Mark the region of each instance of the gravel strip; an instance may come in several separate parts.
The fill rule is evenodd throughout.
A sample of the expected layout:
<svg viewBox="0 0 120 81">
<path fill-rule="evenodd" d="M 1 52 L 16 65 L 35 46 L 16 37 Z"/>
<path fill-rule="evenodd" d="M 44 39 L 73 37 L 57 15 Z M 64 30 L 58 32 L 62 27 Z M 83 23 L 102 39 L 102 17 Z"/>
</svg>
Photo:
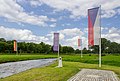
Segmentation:
<svg viewBox="0 0 120 81">
<path fill-rule="evenodd" d="M 56 59 L 40 59 L 38 60 L 30 60 L 26 61 L 12 62 L 8 63 L 0 64 L 0 78 L 4 78 L 11 75 L 16 74 L 20 72 L 25 71 L 32 68 L 40 67 L 48 65 L 54 62 Z"/>
</svg>

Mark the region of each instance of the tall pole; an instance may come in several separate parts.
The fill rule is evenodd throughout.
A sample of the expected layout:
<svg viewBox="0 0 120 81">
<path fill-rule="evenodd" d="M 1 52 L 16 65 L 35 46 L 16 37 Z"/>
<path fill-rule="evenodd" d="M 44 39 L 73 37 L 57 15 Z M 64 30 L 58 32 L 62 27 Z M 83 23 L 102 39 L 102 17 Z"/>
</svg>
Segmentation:
<svg viewBox="0 0 120 81">
<path fill-rule="evenodd" d="M 81 59 L 83 57 L 82 52 L 82 38 L 81 41 Z"/>
<path fill-rule="evenodd" d="M 99 45 L 99 67 L 101 67 L 101 4 L 100 7 L 100 13 L 99 11 L 100 19 L 99 23 L 100 25 L 100 32 Z"/>
<path fill-rule="evenodd" d="M 58 46 L 58 60 L 59 58 L 59 44 Z"/>
<path fill-rule="evenodd" d="M 59 50 L 60 52 L 59 47 L 59 33 L 58 36 L 58 62 L 59 60 Z"/>
</svg>

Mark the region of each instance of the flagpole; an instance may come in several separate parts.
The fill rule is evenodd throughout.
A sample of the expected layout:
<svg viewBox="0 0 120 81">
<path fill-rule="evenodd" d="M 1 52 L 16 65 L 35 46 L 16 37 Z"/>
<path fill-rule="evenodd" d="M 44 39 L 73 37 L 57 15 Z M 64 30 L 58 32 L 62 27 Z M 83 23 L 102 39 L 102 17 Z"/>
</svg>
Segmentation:
<svg viewBox="0 0 120 81">
<path fill-rule="evenodd" d="M 100 26 L 100 32 L 99 45 L 99 67 L 101 67 L 101 4 L 100 6 L 100 13 L 99 11 L 100 18 L 100 22 L 99 20 Z"/>
<path fill-rule="evenodd" d="M 58 40 L 58 62 L 59 62 L 59 40 Z M 59 39 L 59 38 L 58 38 Z"/>
<path fill-rule="evenodd" d="M 81 59 L 83 57 L 82 52 L 82 38 L 81 41 Z"/>
<path fill-rule="evenodd" d="M 58 60 L 59 58 L 59 44 L 58 46 Z"/>
</svg>

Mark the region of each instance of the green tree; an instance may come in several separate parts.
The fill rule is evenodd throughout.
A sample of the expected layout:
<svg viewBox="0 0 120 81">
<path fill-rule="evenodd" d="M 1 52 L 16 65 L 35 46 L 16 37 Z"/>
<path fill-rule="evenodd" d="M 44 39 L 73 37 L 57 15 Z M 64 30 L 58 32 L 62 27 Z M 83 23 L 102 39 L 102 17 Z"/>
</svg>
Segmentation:
<svg viewBox="0 0 120 81">
<path fill-rule="evenodd" d="M 80 54 L 82 52 L 78 49 L 76 49 L 75 52 L 75 54 Z"/>
<path fill-rule="evenodd" d="M 62 49 L 62 53 L 74 53 L 74 49 L 72 47 L 68 46 L 63 46 Z"/>
<path fill-rule="evenodd" d="M 88 52 L 87 48 L 83 48 L 82 52 L 84 53 L 82 54 L 88 54 Z"/>
<path fill-rule="evenodd" d="M 0 38 L 0 42 L 5 42 L 7 41 L 3 38 Z"/>
</svg>

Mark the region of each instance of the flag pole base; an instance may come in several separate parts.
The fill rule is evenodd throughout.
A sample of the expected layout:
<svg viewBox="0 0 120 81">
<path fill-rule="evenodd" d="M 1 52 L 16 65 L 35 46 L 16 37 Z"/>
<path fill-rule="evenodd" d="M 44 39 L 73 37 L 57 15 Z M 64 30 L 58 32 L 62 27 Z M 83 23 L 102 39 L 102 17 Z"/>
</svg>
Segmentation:
<svg viewBox="0 0 120 81">
<path fill-rule="evenodd" d="M 62 57 L 59 57 L 58 66 L 56 67 L 63 67 L 62 62 Z"/>
</svg>

